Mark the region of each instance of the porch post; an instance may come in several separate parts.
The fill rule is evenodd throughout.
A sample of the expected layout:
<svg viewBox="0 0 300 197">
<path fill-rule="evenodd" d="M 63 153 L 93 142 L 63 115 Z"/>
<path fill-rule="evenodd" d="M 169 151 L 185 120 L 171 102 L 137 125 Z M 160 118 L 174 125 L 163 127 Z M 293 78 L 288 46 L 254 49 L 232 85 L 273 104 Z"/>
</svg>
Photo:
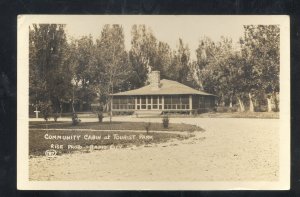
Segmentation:
<svg viewBox="0 0 300 197">
<path fill-rule="evenodd" d="M 190 115 L 192 115 L 192 108 L 193 110 L 192 105 L 192 95 L 189 95 L 189 107 Z"/>
<path fill-rule="evenodd" d="M 134 97 L 135 103 L 135 110 L 137 110 L 137 96 Z"/>
<path fill-rule="evenodd" d="M 162 110 L 164 110 L 164 96 L 161 97 L 162 101 Z"/>
</svg>

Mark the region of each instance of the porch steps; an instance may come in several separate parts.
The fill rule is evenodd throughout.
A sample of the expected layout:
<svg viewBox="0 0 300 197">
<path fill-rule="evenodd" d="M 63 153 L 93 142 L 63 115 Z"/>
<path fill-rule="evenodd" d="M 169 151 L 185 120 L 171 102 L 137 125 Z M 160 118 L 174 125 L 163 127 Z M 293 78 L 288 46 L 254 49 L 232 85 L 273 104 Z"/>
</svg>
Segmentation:
<svg viewBox="0 0 300 197">
<path fill-rule="evenodd" d="M 133 116 L 138 117 L 145 117 L 158 116 L 162 114 L 162 110 L 137 110 L 139 111 L 135 111 L 133 115 Z"/>
</svg>

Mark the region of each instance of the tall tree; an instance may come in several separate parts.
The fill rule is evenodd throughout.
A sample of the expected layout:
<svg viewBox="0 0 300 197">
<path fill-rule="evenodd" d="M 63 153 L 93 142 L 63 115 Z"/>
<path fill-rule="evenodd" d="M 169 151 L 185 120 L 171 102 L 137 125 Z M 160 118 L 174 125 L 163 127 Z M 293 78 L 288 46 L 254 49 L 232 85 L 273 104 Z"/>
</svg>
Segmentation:
<svg viewBox="0 0 300 197">
<path fill-rule="evenodd" d="M 186 46 L 181 39 L 179 39 L 179 41 L 178 46 L 176 51 L 173 51 L 171 63 L 171 65 L 169 68 L 168 74 L 168 78 L 172 79 L 185 84 L 188 84 L 188 77 L 190 70 L 190 51 L 187 44 Z"/>
<path fill-rule="evenodd" d="M 248 67 L 249 75 L 248 79 L 249 91 L 249 98 L 252 97 L 252 94 L 257 95 L 261 93 L 265 94 L 266 99 L 268 104 L 268 111 L 272 111 L 271 100 L 274 100 L 275 106 L 278 110 L 278 103 L 276 95 L 279 93 L 279 78 L 280 56 L 279 46 L 280 40 L 280 29 L 278 25 L 245 25 L 244 28 L 244 37 L 240 40 L 243 58 L 246 60 L 246 64 Z M 252 99 L 250 98 L 250 102 Z"/>
<path fill-rule="evenodd" d="M 215 43 L 208 38 L 201 40 L 196 52 L 197 57 L 197 61 L 194 66 L 195 74 L 195 78 L 203 85 L 203 89 L 214 94 L 218 95 L 220 105 L 227 105 L 232 106 L 233 100 L 237 96 L 237 92 L 236 83 L 238 79 L 237 76 L 237 70 L 241 69 L 240 60 L 238 53 L 234 52 L 232 40 L 222 36 L 220 41 Z"/>
<path fill-rule="evenodd" d="M 170 47 L 167 43 L 159 41 L 157 47 L 157 52 L 155 64 L 157 68 L 156 68 L 159 72 L 160 70 L 161 78 L 169 78 L 169 73 L 172 69 L 171 67 L 172 57 L 172 52 Z"/>
<path fill-rule="evenodd" d="M 131 79 L 132 83 L 135 87 L 134 88 L 143 86 L 146 83 L 148 75 L 151 70 L 157 70 L 161 68 L 156 64 L 157 52 L 157 41 L 150 28 L 148 28 L 144 25 L 133 25 L 131 33 L 132 34 L 132 38 L 131 42 L 132 46 L 129 52 L 129 56 L 132 66 L 133 70 L 133 74 Z"/>
<path fill-rule="evenodd" d="M 47 103 L 47 105 L 51 105 L 55 113 L 58 113 L 62 108 L 62 102 L 67 99 L 70 88 L 71 75 L 70 74 L 70 68 L 68 62 L 68 48 L 65 31 L 65 25 L 53 24 L 34 24 L 30 27 L 29 34 L 29 53 L 30 75 L 29 79 L 30 87 L 29 93 L 31 102 L 39 103 Z"/>
<path fill-rule="evenodd" d="M 95 50 L 96 48 L 91 35 L 89 36 L 84 36 L 77 40 L 73 40 L 70 46 L 71 51 L 72 55 L 73 79 L 75 83 L 76 91 L 75 96 L 76 94 L 76 99 L 80 104 L 81 111 L 83 103 L 87 103 L 87 104 L 92 102 L 96 95 L 93 88 L 93 78 L 95 74 L 94 70 L 97 64 Z"/>
<path fill-rule="evenodd" d="M 99 39 L 97 40 L 97 44 L 98 68 L 100 68 L 100 72 L 96 75 L 96 79 L 98 83 L 99 91 L 99 95 L 101 96 L 105 95 L 106 97 L 107 104 L 110 104 L 112 100 L 112 94 L 117 90 L 121 90 L 123 85 L 129 77 L 131 72 L 130 67 L 128 63 L 128 55 L 125 49 L 123 28 L 119 25 L 105 25 L 102 31 Z M 111 122 L 112 112 L 111 107 L 107 105 L 108 108 L 110 108 L 110 120 Z"/>
<path fill-rule="evenodd" d="M 208 67 L 209 63 L 215 60 L 214 55 L 215 57 L 216 52 L 216 48 L 215 44 L 210 38 L 206 37 L 204 37 L 204 38 L 200 40 L 198 47 L 196 50 L 196 54 L 197 60 L 193 62 L 191 67 L 193 75 L 194 80 L 197 84 L 199 87 L 199 89 L 204 90 L 204 89 L 213 93 L 217 92 L 218 91 L 214 90 L 215 86 L 210 82 L 203 84 L 208 80 L 212 80 L 209 78 L 207 78 L 210 71 L 213 70 L 212 66 Z"/>
</svg>

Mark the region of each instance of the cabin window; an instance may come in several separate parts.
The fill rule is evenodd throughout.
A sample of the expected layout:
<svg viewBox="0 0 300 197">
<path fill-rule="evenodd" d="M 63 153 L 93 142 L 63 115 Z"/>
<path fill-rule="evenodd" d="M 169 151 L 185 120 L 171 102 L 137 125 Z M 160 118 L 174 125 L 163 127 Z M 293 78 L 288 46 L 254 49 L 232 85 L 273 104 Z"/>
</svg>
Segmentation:
<svg viewBox="0 0 300 197">
<path fill-rule="evenodd" d="M 211 101 L 210 97 L 205 97 L 205 107 L 207 108 L 211 107 Z"/>
<path fill-rule="evenodd" d="M 144 105 L 146 104 L 146 96 L 141 96 L 141 104 Z"/>
<path fill-rule="evenodd" d="M 152 96 L 152 104 L 153 102 L 152 108 L 154 109 L 158 109 L 158 104 L 157 106 L 158 102 L 158 98 L 160 97 L 156 96 Z"/>
<path fill-rule="evenodd" d="M 146 96 L 141 96 L 141 109 L 146 109 Z"/>
<path fill-rule="evenodd" d="M 158 102 L 158 96 L 153 96 L 152 98 L 153 104 L 157 104 Z"/>
<path fill-rule="evenodd" d="M 138 96 L 134 97 L 130 96 L 119 96 L 113 97 L 113 109 L 118 110 L 135 110 L 133 109 L 142 110 L 161 110 L 163 107 L 163 99 L 162 101 L 163 96 L 154 95 L 152 96 Z M 188 110 L 189 108 L 189 96 L 187 95 L 174 95 L 170 96 L 164 96 L 164 109 L 171 110 Z M 201 104 L 202 107 L 210 106 L 212 105 L 212 101 L 210 98 L 200 97 L 199 98 L 199 108 Z"/>
<path fill-rule="evenodd" d="M 135 104 L 134 97 L 129 97 L 123 96 L 125 97 L 113 97 L 113 104 L 112 108 L 114 109 L 118 109 L 123 110 L 133 109 L 135 108 Z"/>
<path fill-rule="evenodd" d="M 182 110 L 189 109 L 189 97 L 185 95 L 178 95 L 174 96 L 165 96 L 164 99 L 164 108 L 167 109 L 178 110 Z"/>
<path fill-rule="evenodd" d="M 147 109 L 151 109 L 152 101 L 152 100 L 151 96 L 147 96 Z"/>
<path fill-rule="evenodd" d="M 205 108 L 206 107 L 205 104 L 205 97 L 201 96 L 199 96 L 199 108 Z"/>
</svg>

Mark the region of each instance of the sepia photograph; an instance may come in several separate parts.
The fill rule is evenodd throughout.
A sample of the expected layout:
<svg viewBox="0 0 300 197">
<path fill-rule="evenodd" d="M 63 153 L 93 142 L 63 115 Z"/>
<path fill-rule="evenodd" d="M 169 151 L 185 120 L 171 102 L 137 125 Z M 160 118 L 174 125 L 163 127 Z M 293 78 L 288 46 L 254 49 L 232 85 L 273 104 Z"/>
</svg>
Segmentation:
<svg viewBox="0 0 300 197">
<path fill-rule="evenodd" d="M 289 16 L 249 16 L 153 15 L 18 15 L 18 22 L 18 152 L 17 171 L 18 189 L 121 190 L 254 190 L 288 190 L 290 186 L 290 88 Z"/>
</svg>

